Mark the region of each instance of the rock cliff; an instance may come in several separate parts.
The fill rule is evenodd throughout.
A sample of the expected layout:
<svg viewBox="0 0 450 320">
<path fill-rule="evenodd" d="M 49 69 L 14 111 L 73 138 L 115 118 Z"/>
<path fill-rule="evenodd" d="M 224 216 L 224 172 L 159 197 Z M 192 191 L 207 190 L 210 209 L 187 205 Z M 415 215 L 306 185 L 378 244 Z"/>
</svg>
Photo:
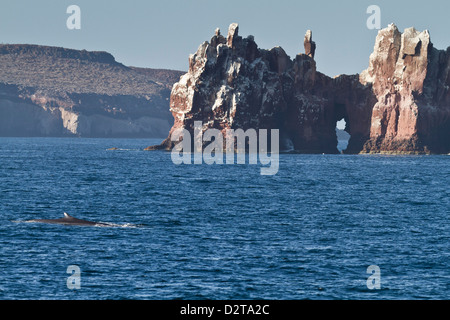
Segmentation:
<svg viewBox="0 0 450 320">
<path fill-rule="evenodd" d="M 115 61 L 113 56 L 105 52 L 92 52 L 34 45 L 0 45 L 0 136 L 70 136 L 93 137 L 165 137 L 173 123 L 173 119 L 169 111 L 169 100 L 171 87 L 179 78 L 182 73 L 177 71 L 148 69 L 127 67 Z"/>
<path fill-rule="evenodd" d="M 360 81 L 365 84 L 370 83 L 377 100 L 372 110 L 370 134 L 370 139 L 364 144 L 363 152 L 409 153 L 449 153 L 450 146 L 450 47 L 446 51 L 435 49 L 430 40 L 430 35 L 428 31 L 419 32 L 412 28 L 406 29 L 402 35 L 395 25 L 391 24 L 387 28 L 380 31 L 376 39 L 374 51 L 370 57 L 369 68 L 360 74 Z"/>
<path fill-rule="evenodd" d="M 239 25 L 232 23 L 225 38 L 217 29 L 211 40 L 202 44 L 189 58 L 189 71 L 173 86 L 170 99 L 170 109 L 174 118 L 174 124 L 167 139 L 160 146 L 152 146 L 147 149 L 172 149 L 171 134 L 180 127 L 193 132 L 194 121 L 203 121 L 203 130 L 210 128 L 222 129 L 279 129 L 282 150 L 312 153 L 337 153 L 336 122 L 345 118 L 347 131 L 351 136 L 346 153 L 368 152 L 445 153 L 450 151 L 449 135 L 449 51 L 439 51 L 432 47 L 427 31 L 421 33 L 409 28 L 402 35 L 393 24 L 380 32 L 377 38 L 374 52 L 371 56 L 369 68 L 359 75 L 343 75 L 333 78 L 318 72 L 314 58 L 316 45 L 312 40 L 312 32 L 307 30 L 304 40 L 304 52 L 291 59 L 280 46 L 267 50 L 258 48 L 253 36 L 242 38 L 239 34 Z"/>
</svg>

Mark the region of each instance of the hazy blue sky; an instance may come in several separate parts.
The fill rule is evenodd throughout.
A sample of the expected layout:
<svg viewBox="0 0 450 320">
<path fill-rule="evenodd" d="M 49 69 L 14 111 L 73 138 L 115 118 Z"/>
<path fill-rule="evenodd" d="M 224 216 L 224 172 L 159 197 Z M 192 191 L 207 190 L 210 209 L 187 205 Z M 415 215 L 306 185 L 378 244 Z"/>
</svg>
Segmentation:
<svg viewBox="0 0 450 320">
<path fill-rule="evenodd" d="M 372 51 L 377 30 L 369 30 L 366 26 L 368 5 L 375 4 L 381 8 L 381 26 L 385 27 L 394 21 L 402 32 L 407 27 L 414 26 L 419 30 L 429 29 L 435 48 L 444 49 L 450 45 L 450 0 L 409 1 L 353 0 L 330 1 L 318 0 L 301 1 L 287 0 L 232 0 L 226 1 L 204 0 L 166 0 L 156 1 L 132 0 L 126 1 L 104 0 L 33 0 L 0 0 L 0 43 L 29 43 L 99 51 L 107 51 L 113 54 L 120 63 L 133 66 L 187 70 L 188 55 L 194 52 L 203 41 L 210 39 L 218 26 L 225 35 L 230 22 L 239 22 L 241 36 L 254 35 L 259 47 L 269 49 L 277 45 L 282 46 L 292 58 L 298 53 L 303 52 L 303 38 L 306 30 L 311 29 L 317 46 L 316 57 L 319 71 L 332 76 L 343 73 L 358 73 L 367 67 L 369 56 Z M 68 30 L 66 26 L 67 15 L 66 10 L 71 3 L 81 7 L 81 30 Z"/>
</svg>

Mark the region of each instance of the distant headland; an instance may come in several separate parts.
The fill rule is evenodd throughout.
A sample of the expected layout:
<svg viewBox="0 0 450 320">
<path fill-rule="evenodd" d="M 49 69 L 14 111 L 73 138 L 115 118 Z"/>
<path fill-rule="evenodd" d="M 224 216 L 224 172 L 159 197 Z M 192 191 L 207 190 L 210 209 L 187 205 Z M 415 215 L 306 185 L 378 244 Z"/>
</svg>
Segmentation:
<svg viewBox="0 0 450 320">
<path fill-rule="evenodd" d="M 87 137 L 130 137 L 161 138 L 165 136 L 174 122 L 168 108 L 171 88 L 183 73 L 179 71 L 128 67 L 116 61 L 112 55 L 106 52 L 93 52 L 55 47 L 21 44 L 1 44 L 0 49 L 0 136 Z"/>
</svg>

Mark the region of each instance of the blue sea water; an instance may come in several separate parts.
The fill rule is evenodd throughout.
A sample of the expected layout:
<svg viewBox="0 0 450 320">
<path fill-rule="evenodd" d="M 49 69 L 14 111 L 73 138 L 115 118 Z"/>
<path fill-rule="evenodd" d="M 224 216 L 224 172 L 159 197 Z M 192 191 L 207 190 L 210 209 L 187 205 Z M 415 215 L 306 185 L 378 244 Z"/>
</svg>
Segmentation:
<svg viewBox="0 0 450 320">
<path fill-rule="evenodd" d="M 261 176 L 259 165 L 174 165 L 168 152 L 144 152 L 143 148 L 160 140 L 108 139 L 0 138 L 0 299 L 393 299 L 450 299 L 449 247 L 450 181 L 450 156 L 316 155 L 281 154 L 279 172 L 274 176 Z M 123 227 L 81 227 L 14 222 L 42 218 L 53 219 L 62 217 L 63 211 L 82 219 L 114 223 Z M 380 289 L 369 290 L 367 269 L 371 264 L 380 267 Z M 73 264 L 80 268 L 80 289 L 69 289 L 67 268 Z M 118 146 L 116 151 L 106 150 Z"/>
</svg>

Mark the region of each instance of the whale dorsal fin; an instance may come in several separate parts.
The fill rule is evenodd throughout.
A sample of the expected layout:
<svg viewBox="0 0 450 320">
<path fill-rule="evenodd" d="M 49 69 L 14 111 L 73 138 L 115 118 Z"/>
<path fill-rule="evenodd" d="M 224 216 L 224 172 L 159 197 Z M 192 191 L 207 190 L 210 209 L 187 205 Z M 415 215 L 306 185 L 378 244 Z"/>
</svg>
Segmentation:
<svg viewBox="0 0 450 320">
<path fill-rule="evenodd" d="M 72 218 L 70 215 L 65 212 L 64 213 L 64 218 Z"/>
</svg>

